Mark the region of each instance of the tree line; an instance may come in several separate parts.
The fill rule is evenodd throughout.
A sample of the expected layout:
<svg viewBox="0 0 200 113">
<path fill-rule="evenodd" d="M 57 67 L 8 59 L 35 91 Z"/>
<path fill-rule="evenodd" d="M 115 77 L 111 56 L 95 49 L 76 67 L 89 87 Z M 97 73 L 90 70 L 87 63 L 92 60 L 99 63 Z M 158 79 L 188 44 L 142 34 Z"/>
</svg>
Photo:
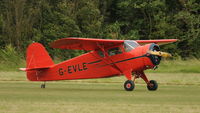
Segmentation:
<svg viewBox="0 0 200 113">
<path fill-rule="evenodd" d="M 176 56 L 180 56 L 183 58 L 188 58 L 193 57 L 200 58 L 200 1 L 198 0 L 0 0 L 0 48 L 3 49 L 9 45 L 16 49 L 16 52 L 24 54 L 27 45 L 34 41 L 39 42 L 45 45 L 52 56 L 64 59 L 70 58 L 83 53 L 82 51 L 60 50 L 55 50 L 49 47 L 49 43 L 61 38 L 70 37 L 79 37 L 100 38 L 123 39 L 131 40 L 142 39 L 148 40 L 151 39 L 168 39 L 172 38 L 179 39 L 179 42 L 162 47 L 163 51 L 168 51 L 172 53 Z"/>
</svg>

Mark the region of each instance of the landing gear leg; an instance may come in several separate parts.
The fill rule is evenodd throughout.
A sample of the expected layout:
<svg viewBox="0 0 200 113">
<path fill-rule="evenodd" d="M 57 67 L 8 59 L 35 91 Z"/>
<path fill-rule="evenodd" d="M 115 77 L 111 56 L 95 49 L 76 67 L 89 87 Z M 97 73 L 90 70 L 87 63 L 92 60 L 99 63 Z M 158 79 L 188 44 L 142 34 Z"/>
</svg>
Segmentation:
<svg viewBox="0 0 200 113">
<path fill-rule="evenodd" d="M 45 88 L 45 82 L 46 84 L 45 80 L 43 84 L 41 84 L 41 88 Z"/>
<path fill-rule="evenodd" d="M 153 91 L 157 90 L 158 86 L 157 82 L 154 80 L 150 80 L 150 82 L 143 71 L 139 72 L 137 72 L 136 75 L 137 75 L 143 79 L 146 83 L 147 84 L 147 88 L 149 91 Z"/>
</svg>

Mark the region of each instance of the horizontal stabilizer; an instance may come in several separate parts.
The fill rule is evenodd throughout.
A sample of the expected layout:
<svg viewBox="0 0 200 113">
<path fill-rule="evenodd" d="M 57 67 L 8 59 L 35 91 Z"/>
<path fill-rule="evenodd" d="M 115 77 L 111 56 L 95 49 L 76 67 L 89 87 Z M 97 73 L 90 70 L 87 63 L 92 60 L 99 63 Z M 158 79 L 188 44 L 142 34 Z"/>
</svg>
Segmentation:
<svg viewBox="0 0 200 113">
<path fill-rule="evenodd" d="M 23 71 L 27 71 L 40 70 L 49 69 L 51 67 L 41 67 L 43 68 L 37 67 L 39 68 L 19 68 L 19 70 Z"/>
</svg>

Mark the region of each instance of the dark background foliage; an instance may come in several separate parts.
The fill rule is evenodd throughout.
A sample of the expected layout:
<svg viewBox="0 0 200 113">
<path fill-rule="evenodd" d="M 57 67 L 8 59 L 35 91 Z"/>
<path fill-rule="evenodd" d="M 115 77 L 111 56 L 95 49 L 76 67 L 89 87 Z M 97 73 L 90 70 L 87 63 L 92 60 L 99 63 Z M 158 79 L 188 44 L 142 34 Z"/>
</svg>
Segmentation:
<svg viewBox="0 0 200 113">
<path fill-rule="evenodd" d="M 161 47 L 164 51 L 168 51 L 172 53 L 176 56 L 181 56 L 183 59 L 193 57 L 200 58 L 200 0 L 0 0 L 0 48 L 3 49 L 9 45 L 15 48 L 16 52 L 23 56 L 25 54 L 25 50 L 28 45 L 34 41 L 42 43 L 48 50 L 51 55 L 57 58 L 66 59 L 76 56 L 84 52 L 83 51 L 59 50 L 49 48 L 49 43 L 61 38 L 70 37 L 79 37 L 100 38 L 123 39 L 131 40 L 138 39 L 168 39 L 173 38 L 178 39 L 181 41 Z"/>
</svg>

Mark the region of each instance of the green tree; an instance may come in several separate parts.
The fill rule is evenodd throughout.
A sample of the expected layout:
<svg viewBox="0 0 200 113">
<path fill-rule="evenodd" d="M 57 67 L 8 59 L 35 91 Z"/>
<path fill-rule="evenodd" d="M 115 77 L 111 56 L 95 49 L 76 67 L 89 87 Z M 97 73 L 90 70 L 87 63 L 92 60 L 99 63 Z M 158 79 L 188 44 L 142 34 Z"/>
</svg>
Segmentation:
<svg viewBox="0 0 200 113">
<path fill-rule="evenodd" d="M 82 33 L 82 36 L 85 37 L 99 37 L 101 33 L 100 34 L 101 30 L 101 27 L 103 19 L 103 17 L 102 17 L 98 8 L 98 4 L 97 6 L 93 0 L 80 0 L 78 6 L 79 6 L 79 10 L 77 12 L 77 23 Z"/>
<path fill-rule="evenodd" d="M 134 40 L 139 39 L 157 39 L 176 38 L 181 40 L 177 43 L 163 46 L 164 50 L 176 53 L 184 58 L 193 57 L 200 58 L 200 53 L 199 49 L 200 37 L 199 35 L 200 31 L 200 19 L 199 12 L 200 14 L 199 0 L 126 0 L 56 0 L 0 0 L 0 47 L 4 48 L 11 44 L 10 48 L 15 46 L 17 51 L 26 49 L 27 45 L 33 42 L 40 42 L 46 46 L 51 55 L 64 59 L 70 58 L 78 55 L 84 52 L 79 51 L 64 50 L 55 50 L 49 47 L 49 43 L 61 38 L 70 37 L 83 37 L 102 38 L 125 39 L 130 39 Z"/>
<path fill-rule="evenodd" d="M 9 1 L 4 1 L 3 4 L 4 9 L 3 10 L 3 34 L 4 40 L 6 44 L 11 44 L 19 50 L 23 48 L 24 43 L 31 37 L 32 33 L 32 29 L 36 19 L 38 11 L 37 7 L 34 6 L 34 4 L 27 4 L 29 3 L 25 0 L 7 0 Z"/>
<path fill-rule="evenodd" d="M 182 10 L 181 10 L 176 14 L 174 16 L 174 23 L 181 32 L 180 32 L 179 36 L 181 40 L 178 46 L 180 49 L 179 54 L 183 57 L 192 57 L 192 56 L 196 57 L 200 57 L 200 50 L 199 52 L 200 44 L 199 46 L 200 40 L 200 8 L 199 4 L 197 0 L 191 0 L 189 1 L 181 1 L 180 4 L 182 6 Z"/>
</svg>

